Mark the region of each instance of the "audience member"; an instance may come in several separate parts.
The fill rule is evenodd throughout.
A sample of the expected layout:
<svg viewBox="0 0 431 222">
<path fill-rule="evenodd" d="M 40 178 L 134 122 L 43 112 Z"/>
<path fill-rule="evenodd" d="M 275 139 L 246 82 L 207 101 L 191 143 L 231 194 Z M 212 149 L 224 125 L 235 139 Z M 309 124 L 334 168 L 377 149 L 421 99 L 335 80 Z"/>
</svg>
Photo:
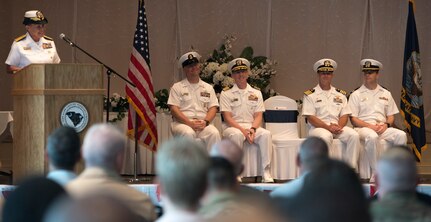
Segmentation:
<svg viewBox="0 0 431 222">
<path fill-rule="evenodd" d="M 126 138 L 122 133 L 113 126 L 108 124 L 96 124 L 90 128 L 84 138 L 82 150 L 84 159 L 86 164 L 85 169 L 78 177 L 67 184 L 66 188 L 74 198 L 83 198 L 89 195 L 96 194 L 109 194 L 121 200 L 136 213 L 148 220 L 154 220 L 156 216 L 153 204 L 148 196 L 123 183 L 119 173 L 123 164 L 124 158 L 124 153 L 126 145 Z"/>
<path fill-rule="evenodd" d="M 64 186 L 70 181 L 76 178 L 76 175 L 74 171 L 75 164 L 80 160 L 80 140 L 79 136 L 73 128 L 64 126 L 57 129 L 48 137 L 46 151 L 47 158 L 49 162 L 49 171 L 47 178 L 51 179 L 63 186 Z"/>
<path fill-rule="evenodd" d="M 179 64 L 183 69 L 186 78 L 181 81 L 174 84 L 170 91 L 168 102 L 171 113 L 173 117 L 173 121 L 171 125 L 172 133 L 178 136 L 184 136 L 190 138 L 200 138 L 205 144 L 208 152 L 214 143 L 218 142 L 221 138 L 220 133 L 214 125 L 210 124 L 213 120 L 216 114 L 219 104 L 213 87 L 207 83 L 201 80 L 199 75 L 201 70 L 201 65 L 199 60 L 201 56 L 195 52 L 188 52 L 181 56 L 179 60 Z"/>
<path fill-rule="evenodd" d="M 243 161 L 244 152 L 237 144 L 232 141 L 228 139 L 223 139 L 214 145 L 211 150 L 210 156 L 215 157 L 220 157 L 224 158 L 230 162 L 234 167 L 235 175 L 239 178 L 244 168 Z M 268 194 L 254 188 L 250 187 L 246 185 L 240 185 L 239 188 L 239 198 L 246 202 L 259 204 L 260 205 L 264 205 L 267 203 L 271 202 Z"/>
<path fill-rule="evenodd" d="M 271 197 L 292 197 L 296 195 L 301 189 L 303 185 L 305 176 L 311 171 L 317 168 L 322 161 L 322 160 L 326 160 L 329 158 L 328 153 L 328 147 L 326 142 L 322 139 L 318 137 L 309 137 L 304 140 L 300 146 L 300 149 L 296 159 L 296 163 L 299 169 L 300 177 L 284 184 L 274 190 L 270 193 Z"/>
<path fill-rule="evenodd" d="M 45 214 L 53 203 L 60 198 L 68 195 L 63 187 L 57 183 L 49 179 L 42 177 L 33 177 L 24 180 L 10 195 L 4 204 L 2 219 L 3 222 L 41 222 Z"/>
<path fill-rule="evenodd" d="M 207 172 L 209 168 L 210 162 L 207 152 L 201 144 L 197 142 L 184 137 L 178 137 L 162 144 L 156 156 L 156 172 L 158 176 L 160 186 L 162 202 L 164 209 L 164 214 L 156 221 L 163 222 L 178 221 L 187 222 L 204 221 L 206 220 L 197 214 L 199 203 L 207 187 Z"/>
<path fill-rule="evenodd" d="M 138 215 L 129 208 L 123 201 L 108 194 L 98 194 L 87 196 L 81 199 L 71 199 L 60 201 L 50 208 L 43 220 L 45 222 L 123 222 L 121 221 L 130 222 L 146 222 L 147 220 Z"/>
<path fill-rule="evenodd" d="M 203 217 L 210 219 L 214 219 L 219 221 L 223 220 L 224 221 L 234 215 L 239 215 L 247 213 L 247 207 L 238 201 L 237 195 L 239 186 L 236 180 L 236 176 L 233 165 L 226 159 L 219 157 L 211 157 L 211 164 L 208 173 L 208 188 L 203 203 L 203 205 L 199 212 Z"/>
<path fill-rule="evenodd" d="M 356 170 L 358 170 L 358 163 L 360 142 L 358 133 L 353 129 L 346 126 L 351 112 L 347 102 L 346 92 L 345 91 L 332 86 L 332 80 L 334 76 L 334 72 L 337 67 L 337 63 L 331 59 L 325 58 L 319 60 L 314 64 L 313 69 L 317 74 L 318 82 L 317 86 L 304 92 L 304 96 L 302 110 L 302 115 L 306 117 L 309 127 L 309 135 L 319 137 L 323 139 L 327 144 L 330 149 L 333 145 L 333 139 L 338 139 L 345 145 L 342 157 L 348 163 Z"/>
<path fill-rule="evenodd" d="M 431 221 L 431 208 L 418 200 L 416 193 L 416 189 L 418 178 L 416 163 L 412 153 L 408 150 L 400 146 L 396 146 L 389 149 L 381 155 L 381 157 L 377 163 L 376 182 L 379 192 L 379 199 L 371 203 L 371 213 L 375 222 L 386 221 L 396 222 L 427 221 Z"/>
<path fill-rule="evenodd" d="M 224 120 L 222 137 L 230 139 L 236 143 L 239 147 L 243 147 L 245 140 L 250 144 L 257 145 L 260 150 L 261 158 L 262 173 L 263 177 L 263 182 L 274 182 L 274 181 L 270 173 L 270 165 L 272 154 L 272 137 L 269 131 L 261 127 L 263 116 L 263 112 L 265 111 L 262 94 L 259 90 L 252 88 L 247 82 L 250 72 L 250 62 L 246 59 L 242 58 L 238 58 L 233 60 L 228 64 L 231 75 L 235 82 L 234 86 L 230 89 L 222 92 L 220 96 L 220 110 L 222 113 Z"/>
<path fill-rule="evenodd" d="M 372 172 L 370 182 L 374 182 L 374 173 L 376 163 L 382 150 L 380 143 L 380 138 L 395 145 L 405 145 L 407 141 L 407 137 L 404 131 L 394 128 L 394 115 L 399 112 L 395 102 L 390 92 L 378 84 L 379 72 L 383 67 L 380 62 L 372 59 L 363 59 L 360 63 L 364 78 L 363 85 L 351 93 L 348 103 L 352 113 L 350 118 L 362 141 L 364 141 L 364 154 L 360 159 L 360 165 L 365 166 L 360 168 L 361 177 L 365 177 L 364 171 L 368 172 L 370 167 Z"/>
<path fill-rule="evenodd" d="M 288 218 L 296 222 L 335 222 L 339 221 L 360 222 L 366 222 L 371 221 L 370 215 L 368 211 L 368 203 L 363 189 L 358 177 L 353 169 L 345 163 L 337 160 L 327 159 L 317 168 L 309 172 L 304 179 L 303 187 L 294 198 L 277 199 L 279 202 L 280 211 L 284 218 Z"/>
</svg>

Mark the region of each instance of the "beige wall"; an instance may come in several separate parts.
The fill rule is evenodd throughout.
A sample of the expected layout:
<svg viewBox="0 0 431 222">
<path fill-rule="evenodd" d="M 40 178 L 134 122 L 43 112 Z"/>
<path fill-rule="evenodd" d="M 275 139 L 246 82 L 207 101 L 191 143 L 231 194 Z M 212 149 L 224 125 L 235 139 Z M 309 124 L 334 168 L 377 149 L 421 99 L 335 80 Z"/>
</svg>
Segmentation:
<svg viewBox="0 0 431 222">
<path fill-rule="evenodd" d="M 316 77 L 312 70 L 313 63 L 323 57 L 330 57 L 336 60 L 339 65 L 333 85 L 350 92 L 362 83 L 358 63 L 361 58 L 372 57 L 381 61 L 385 67 L 381 75 L 381 84 L 391 90 L 397 103 L 399 102 L 402 73 L 402 67 L 407 11 L 407 0 L 349 0 L 342 1 L 330 0 L 195 0 L 146 0 L 149 28 L 151 63 L 155 89 L 167 88 L 180 77 L 176 64 L 176 58 L 192 47 L 206 57 L 212 50 L 220 45 L 222 38 L 225 34 L 234 34 L 238 39 L 234 44 L 234 53 L 238 54 L 247 45 L 253 46 L 256 55 L 266 55 L 278 61 L 277 75 L 272 82 L 272 87 L 282 94 L 296 99 L 301 98 L 304 90 L 316 86 Z M 47 0 L 39 1 L 17 0 L 2 0 L 0 10 L 3 16 L 0 22 L 2 28 L 0 42 L 0 60 L 4 62 L 14 37 L 23 34 L 22 16 L 25 10 L 34 9 L 41 9 L 49 19 L 48 35 L 54 37 L 63 63 L 93 63 L 91 59 L 67 45 L 56 37 L 63 32 L 80 46 L 122 74 L 126 76 L 137 12 L 137 0 Z M 431 0 L 417 0 L 416 19 L 421 47 L 423 81 L 425 92 L 425 112 L 429 121 L 431 94 L 427 91 L 431 84 L 431 45 L 428 41 L 431 37 Z M 11 78 L 2 72 L 0 76 L 0 90 L 2 95 L 1 110 L 11 110 L 10 84 Z M 124 83 L 118 78 L 113 78 L 111 92 L 117 92 L 124 95 Z M 0 70 L 5 70 L 2 63 Z"/>
</svg>

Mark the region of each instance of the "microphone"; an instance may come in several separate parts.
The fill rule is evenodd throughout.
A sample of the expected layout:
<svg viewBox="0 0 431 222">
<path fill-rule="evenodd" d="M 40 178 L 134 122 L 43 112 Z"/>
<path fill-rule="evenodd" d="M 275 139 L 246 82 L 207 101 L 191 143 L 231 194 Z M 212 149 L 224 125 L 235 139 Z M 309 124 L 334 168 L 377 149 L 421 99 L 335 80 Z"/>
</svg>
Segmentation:
<svg viewBox="0 0 431 222">
<path fill-rule="evenodd" d="M 59 38 L 64 40 L 66 42 L 71 46 L 72 46 L 76 45 L 68 38 L 66 36 L 64 33 L 61 33 L 59 36 Z"/>
</svg>

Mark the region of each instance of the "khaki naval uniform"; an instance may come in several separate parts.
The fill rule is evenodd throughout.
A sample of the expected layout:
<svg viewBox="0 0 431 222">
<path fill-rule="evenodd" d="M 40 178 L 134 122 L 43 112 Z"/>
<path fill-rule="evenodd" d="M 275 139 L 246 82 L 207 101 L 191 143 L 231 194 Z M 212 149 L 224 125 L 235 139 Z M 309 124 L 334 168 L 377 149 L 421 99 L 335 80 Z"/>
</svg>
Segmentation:
<svg viewBox="0 0 431 222">
<path fill-rule="evenodd" d="M 331 90 L 327 91 L 322 90 L 320 86 L 318 85 L 311 90 L 306 91 L 303 99 L 302 116 L 315 116 L 328 125 L 332 123 L 338 124 L 339 118 L 344 115 L 350 115 L 351 112 L 348 106 L 346 95 L 344 91 L 335 88 L 331 86 Z M 345 144 L 346 149 L 343 153 L 342 158 L 354 168 L 357 170 L 358 164 L 360 142 L 358 133 L 350 127 L 344 126 L 341 134 L 333 134 L 329 131 L 323 128 L 317 128 L 308 122 L 309 128 L 309 136 L 314 136 L 322 138 L 327 143 L 329 148 L 332 148 L 333 138 L 338 139 Z"/>
<path fill-rule="evenodd" d="M 15 66 L 22 68 L 31 64 L 55 63 L 59 63 L 60 59 L 56 51 L 56 47 L 52 38 L 45 36 L 38 41 L 40 42 L 35 42 L 28 33 L 20 37 L 16 38 L 11 47 L 9 54 L 5 63 L 8 65 Z"/>
<path fill-rule="evenodd" d="M 220 96 L 220 108 L 221 112 L 231 112 L 234 120 L 242 127 L 246 129 L 251 128 L 254 120 L 254 114 L 257 112 L 265 112 L 262 95 L 260 91 L 253 88 L 248 84 L 244 90 L 239 89 L 236 84 L 231 89 L 222 92 Z M 254 143 L 258 145 L 261 152 L 262 169 L 269 168 L 270 161 L 272 154 L 272 138 L 269 131 L 261 127 L 256 129 Z M 223 137 L 230 139 L 242 148 L 243 144 L 246 139 L 240 130 L 234 127 L 229 126 L 223 122 Z"/>
<path fill-rule="evenodd" d="M 351 116 L 356 117 L 365 122 L 372 124 L 385 124 L 387 116 L 393 115 L 399 112 L 397 107 L 390 92 L 379 85 L 375 90 L 370 90 L 363 85 L 350 95 L 348 103 L 352 112 Z M 364 151 L 360 155 L 360 163 L 361 171 L 371 167 L 372 171 L 374 172 L 376 164 L 381 152 L 382 152 L 379 140 L 383 139 L 392 144 L 397 145 L 405 145 L 407 141 L 406 133 L 398 129 L 390 127 L 383 133 L 379 135 L 372 129 L 365 127 L 358 127 L 354 129 L 359 133 L 360 139 L 364 141 Z"/>
<path fill-rule="evenodd" d="M 206 117 L 209 108 L 219 106 L 214 90 L 211 85 L 201 80 L 196 84 L 192 84 L 186 79 L 174 84 L 171 88 L 168 101 L 168 105 L 173 105 L 178 107 L 183 114 L 191 120 L 195 119 L 202 120 Z M 210 150 L 213 144 L 221 140 L 220 134 L 216 127 L 211 124 L 206 127 L 201 131 L 195 131 L 187 125 L 179 122 L 174 117 L 174 119 L 171 125 L 172 133 L 175 135 L 201 139 L 205 144 L 208 152 Z"/>
</svg>

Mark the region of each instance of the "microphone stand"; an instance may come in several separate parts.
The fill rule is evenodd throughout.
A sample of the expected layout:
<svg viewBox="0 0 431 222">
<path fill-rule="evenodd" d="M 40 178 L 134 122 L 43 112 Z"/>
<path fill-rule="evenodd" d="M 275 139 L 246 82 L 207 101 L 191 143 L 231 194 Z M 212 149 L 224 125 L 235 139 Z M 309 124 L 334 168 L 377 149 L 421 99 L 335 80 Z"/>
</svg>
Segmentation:
<svg viewBox="0 0 431 222">
<path fill-rule="evenodd" d="M 110 103 L 109 99 L 110 91 L 110 78 L 112 73 L 113 73 L 119 77 L 127 83 L 136 88 L 136 85 L 111 68 L 107 65 L 96 58 L 92 55 L 81 48 L 75 43 L 68 39 L 64 35 L 59 37 L 63 39 L 63 40 L 67 42 L 69 45 L 78 49 L 85 54 L 106 68 L 107 80 L 107 97 L 108 101 L 107 102 L 106 121 L 108 124 L 109 120 L 109 115 Z M 138 116 L 139 115 L 135 114 L 135 127 L 134 131 L 135 135 L 134 158 L 134 178 L 130 179 L 129 182 L 134 183 L 141 181 L 141 180 L 137 178 L 137 154 L 139 146 L 138 145 L 138 137 L 137 139 L 138 130 L 137 126 L 138 120 Z"/>
<path fill-rule="evenodd" d="M 65 37 L 61 38 L 69 44 L 69 45 L 78 49 L 85 54 L 94 60 L 101 65 L 106 68 L 107 82 L 107 97 L 108 101 L 107 102 L 106 120 L 107 124 L 109 121 L 110 103 L 109 99 L 110 93 L 110 82 L 111 74 L 114 74 L 119 77 L 127 83 L 136 88 L 136 87 L 137 86 L 127 79 L 110 67 L 96 58 L 92 55 L 80 47 L 75 43 L 68 39 L 65 39 Z"/>
</svg>

